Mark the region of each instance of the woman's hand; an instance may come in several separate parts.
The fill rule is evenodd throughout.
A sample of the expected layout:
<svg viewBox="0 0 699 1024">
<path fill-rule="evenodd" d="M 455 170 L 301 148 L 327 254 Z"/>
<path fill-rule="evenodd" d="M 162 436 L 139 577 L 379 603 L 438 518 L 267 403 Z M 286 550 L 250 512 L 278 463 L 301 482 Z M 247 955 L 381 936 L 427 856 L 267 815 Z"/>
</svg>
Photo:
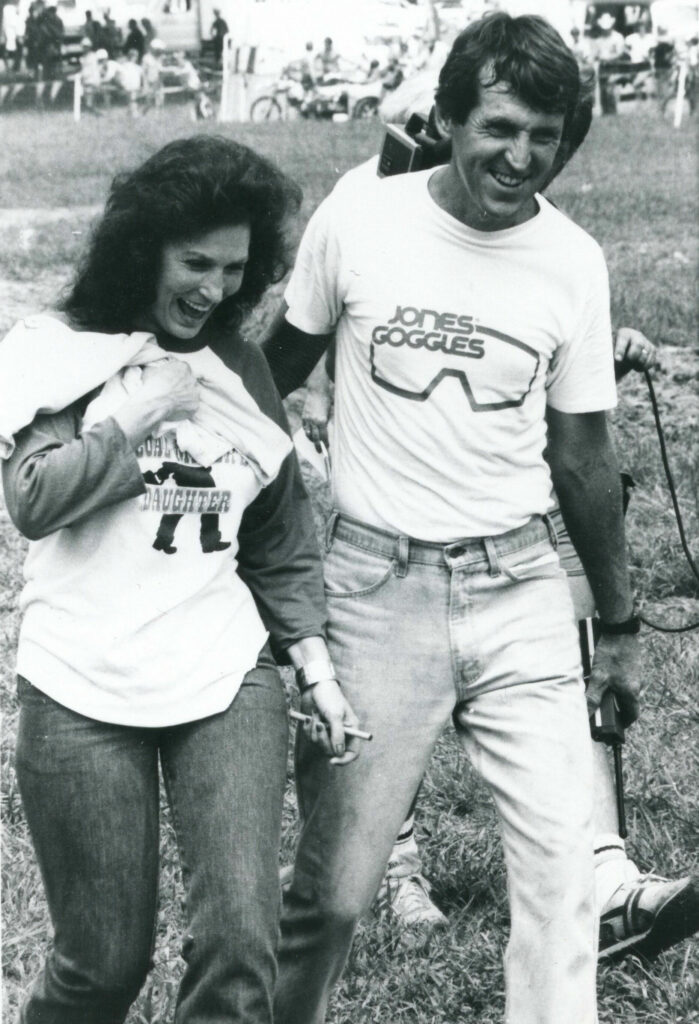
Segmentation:
<svg viewBox="0 0 699 1024">
<path fill-rule="evenodd" d="M 137 397 L 145 401 L 159 404 L 163 410 L 162 421 L 176 421 L 190 418 L 197 410 L 200 399 L 198 383 L 187 363 L 175 358 L 168 358 L 145 366 L 142 373 L 142 384 Z"/>
<path fill-rule="evenodd" d="M 330 758 L 330 763 L 337 765 L 346 765 L 358 757 L 360 740 L 356 737 L 345 737 L 345 727 L 358 728 L 359 724 L 357 717 L 343 694 L 336 679 L 327 679 L 317 683 L 304 692 L 301 703 L 304 713 L 312 715 L 312 723 L 304 725 L 303 729 L 310 740 L 319 744 Z"/>
<path fill-rule="evenodd" d="M 650 370 L 657 360 L 657 350 L 653 343 L 640 331 L 627 327 L 623 327 L 618 330 L 614 346 L 614 355 L 617 380 L 632 370 L 640 372 Z"/>
<path fill-rule="evenodd" d="M 188 419 L 197 411 L 200 399 L 198 383 L 187 363 L 173 358 L 167 358 L 145 366 L 142 372 L 141 387 L 119 408 L 112 415 L 128 439 L 135 450 L 162 422 Z"/>
</svg>

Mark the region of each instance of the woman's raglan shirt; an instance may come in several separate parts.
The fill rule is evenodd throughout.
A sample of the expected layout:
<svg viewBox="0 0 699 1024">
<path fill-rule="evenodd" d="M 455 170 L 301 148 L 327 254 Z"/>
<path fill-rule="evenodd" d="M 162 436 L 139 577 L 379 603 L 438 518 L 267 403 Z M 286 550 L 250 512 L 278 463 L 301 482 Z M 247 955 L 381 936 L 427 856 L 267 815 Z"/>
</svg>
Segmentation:
<svg viewBox="0 0 699 1024">
<path fill-rule="evenodd" d="M 293 451 L 285 457 L 275 478 L 264 487 L 249 461 L 235 448 L 204 467 L 177 446 L 174 431 L 150 437 L 134 452 L 116 421 L 110 416 L 83 429 L 94 395 L 57 413 L 39 416 L 15 437 L 16 451 L 2 467 L 6 501 L 12 520 L 32 541 L 26 561 L 17 672 L 65 707 L 98 720 L 137 726 L 164 726 L 197 719 L 226 709 L 269 635 L 278 654 L 301 637 L 323 634 L 325 622 L 321 567 L 310 506 Z M 176 357 L 192 364 L 195 375 L 223 364 L 238 374 L 262 413 L 289 433 L 283 409 L 265 360 L 256 345 L 219 334 L 209 348 Z"/>
</svg>

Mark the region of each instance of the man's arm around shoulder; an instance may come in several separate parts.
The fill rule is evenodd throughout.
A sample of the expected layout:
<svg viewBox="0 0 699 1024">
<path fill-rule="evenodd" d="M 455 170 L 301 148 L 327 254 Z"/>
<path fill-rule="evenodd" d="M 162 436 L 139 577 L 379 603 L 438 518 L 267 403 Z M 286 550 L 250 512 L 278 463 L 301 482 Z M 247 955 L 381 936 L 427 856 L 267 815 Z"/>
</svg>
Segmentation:
<svg viewBox="0 0 699 1024">
<path fill-rule="evenodd" d="M 598 614 L 604 624 L 624 623 L 633 616 L 634 607 L 627 566 L 621 487 L 618 467 L 604 412 L 578 413 L 563 413 L 549 407 L 547 411 L 548 431 L 547 459 L 565 523 L 582 563 L 594 595 Z M 616 695 L 625 725 L 638 718 L 640 686 L 640 651 L 637 636 L 628 634 L 612 635 L 602 634 L 597 647 L 587 697 L 591 713 L 597 707 L 605 689 L 611 688 Z"/>
</svg>

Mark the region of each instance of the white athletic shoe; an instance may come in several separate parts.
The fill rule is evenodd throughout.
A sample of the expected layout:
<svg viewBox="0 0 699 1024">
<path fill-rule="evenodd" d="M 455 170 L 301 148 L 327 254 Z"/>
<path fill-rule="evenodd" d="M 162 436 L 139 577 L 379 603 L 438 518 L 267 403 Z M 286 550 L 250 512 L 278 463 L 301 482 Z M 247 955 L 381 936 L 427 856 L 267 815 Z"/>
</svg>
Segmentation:
<svg viewBox="0 0 699 1024">
<path fill-rule="evenodd" d="M 379 893 L 379 898 L 390 914 L 406 927 L 416 927 L 439 928 L 447 926 L 448 922 L 446 917 L 432 901 L 430 897 L 430 884 L 420 873 L 399 877 L 385 877 Z"/>
<path fill-rule="evenodd" d="M 599 959 L 613 961 L 630 954 L 649 959 L 699 931 L 699 878 L 686 877 L 676 881 L 671 881 L 648 873 L 621 885 L 606 904 L 600 919 Z"/>
</svg>

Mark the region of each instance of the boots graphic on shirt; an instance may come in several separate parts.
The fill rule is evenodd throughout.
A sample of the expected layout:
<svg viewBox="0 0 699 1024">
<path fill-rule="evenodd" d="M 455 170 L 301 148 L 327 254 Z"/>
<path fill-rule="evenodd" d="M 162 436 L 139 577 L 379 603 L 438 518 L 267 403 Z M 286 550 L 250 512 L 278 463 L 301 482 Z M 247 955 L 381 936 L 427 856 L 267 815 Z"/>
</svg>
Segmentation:
<svg viewBox="0 0 699 1024">
<path fill-rule="evenodd" d="M 159 485 L 171 477 L 178 486 L 200 488 L 214 488 L 216 485 L 211 472 L 211 467 L 190 466 L 179 463 L 166 461 L 154 472 L 149 470 L 142 474 L 146 484 Z M 230 547 L 231 542 L 223 541 L 219 527 L 219 513 L 201 513 L 200 518 L 200 541 L 202 552 L 207 553 L 223 551 Z M 153 548 L 168 554 L 173 554 L 178 550 L 173 542 L 177 526 L 183 514 L 179 513 L 171 513 L 162 515 Z"/>
</svg>

